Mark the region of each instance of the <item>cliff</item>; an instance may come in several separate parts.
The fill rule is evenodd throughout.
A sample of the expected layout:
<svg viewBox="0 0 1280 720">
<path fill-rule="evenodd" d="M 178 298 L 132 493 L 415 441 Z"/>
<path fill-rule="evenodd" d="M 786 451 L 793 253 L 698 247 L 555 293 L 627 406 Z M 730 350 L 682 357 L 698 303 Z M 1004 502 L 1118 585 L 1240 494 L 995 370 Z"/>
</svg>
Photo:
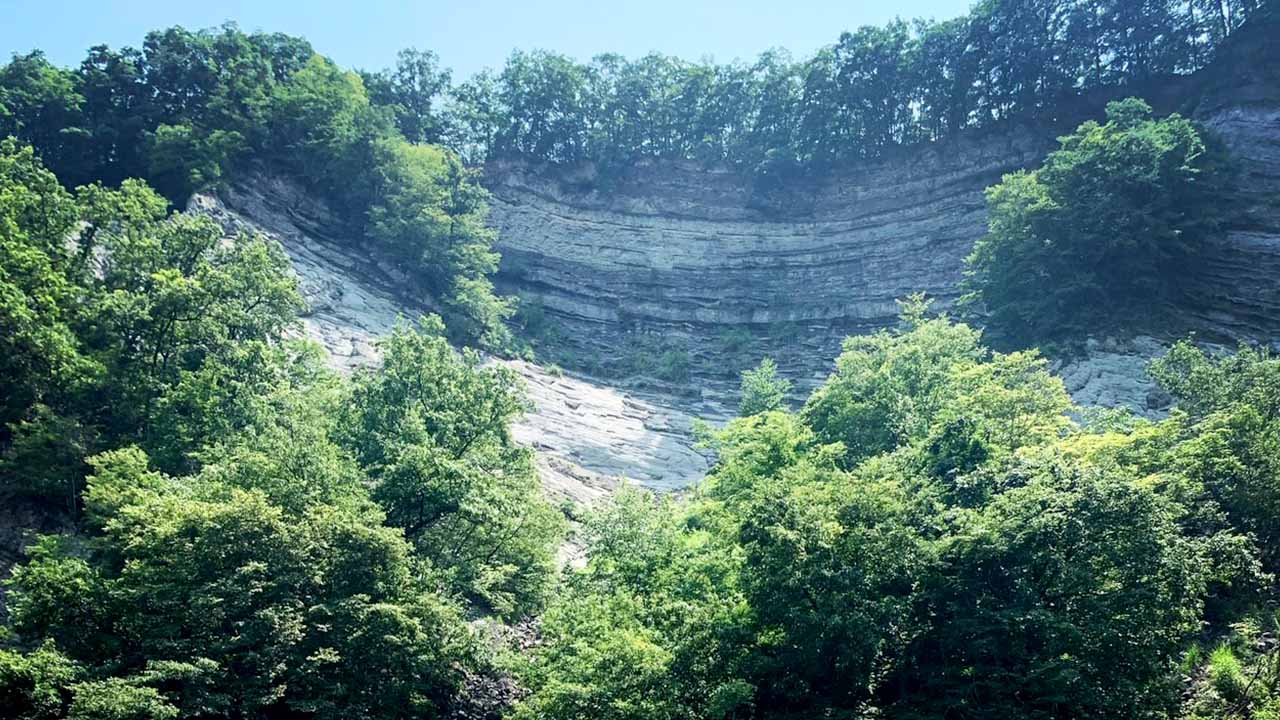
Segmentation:
<svg viewBox="0 0 1280 720">
<path fill-rule="evenodd" d="M 984 189 L 1006 172 L 1035 165 L 1055 143 L 1051 128 L 1023 128 L 924 147 L 823 178 L 800 178 L 765 204 L 736 174 L 685 164 L 642 165 L 608 188 L 584 183 L 582 173 L 501 163 L 486 167 L 485 181 L 493 195 L 491 218 L 503 257 L 500 286 L 539 310 L 543 361 L 565 364 L 569 375 L 515 360 L 510 364 L 525 378 L 535 410 L 516 427 L 517 438 L 538 450 L 545 482 L 552 493 L 590 502 L 625 477 L 659 488 L 679 488 L 701 477 L 708 464 L 691 439 L 692 418 L 722 419 L 730 413 L 735 373 L 766 355 L 773 356 L 803 390 L 826 377 L 843 337 L 893 324 L 899 298 L 922 290 L 946 305 L 955 299 L 964 257 L 985 228 Z M 1165 402 L 1145 375 L 1145 364 L 1173 340 L 1193 332 L 1205 343 L 1273 342 L 1280 337 L 1280 89 L 1275 62 L 1257 60 L 1260 46 L 1270 58 L 1277 49 L 1266 39 L 1241 43 L 1216 66 L 1165 91 L 1159 104 L 1191 115 L 1227 146 L 1238 166 L 1232 198 L 1234 220 L 1214 241 L 1197 282 L 1188 284 L 1172 315 L 1181 319 L 1134 336 L 1092 338 L 1054 362 L 1077 402 L 1158 413 Z M 192 199 L 192 209 L 212 214 L 228 226 L 266 232 L 280 239 L 299 273 L 309 306 L 304 330 L 328 349 L 338 367 L 348 368 L 376 360 L 376 341 L 397 319 L 432 309 L 398 293 L 392 275 L 372 261 L 327 210 L 292 184 L 264 174 Z M 687 357 L 691 379 L 655 382 L 652 364 L 637 374 L 633 356 L 670 352 Z"/>
<path fill-rule="evenodd" d="M 499 287 L 535 303 L 555 331 L 552 356 L 561 364 L 624 377 L 631 348 L 686 352 L 702 398 L 720 398 L 737 372 L 767 354 L 805 388 L 825 376 L 844 336 L 893 324 L 899 298 L 923 290 L 944 308 L 956 298 L 964 258 L 985 230 L 984 189 L 1008 172 L 1036 165 L 1056 144 L 1054 136 L 1091 112 L 1076 111 L 1068 123 L 961 137 L 820 178 L 800 178 L 765 204 L 737 174 L 688 164 L 646 164 L 602 187 L 589 168 L 553 169 L 510 163 L 491 163 L 484 178 L 493 196 L 491 219 L 503 257 Z M 1195 333 L 1202 341 L 1232 345 L 1240 341 L 1269 343 L 1280 336 L 1280 86 L 1276 48 L 1262 27 L 1253 29 L 1205 72 L 1161 89 L 1154 101 L 1159 110 L 1189 114 L 1229 149 L 1237 169 L 1232 193 L 1233 219 L 1206 253 L 1200 278 L 1187 286 L 1170 314 L 1179 322 L 1152 324 L 1138 337 L 1098 337 L 1057 365 L 1077 399 L 1084 403 L 1124 404 L 1145 412 L 1161 406 L 1144 374 L 1145 363 L 1173 339 Z"/>
<path fill-rule="evenodd" d="M 661 395 L 622 391 L 592 379 L 551 372 L 527 362 L 494 360 L 508 363 L 521 377 L 535 410 L 514 426 L 515 439 L 535 449 L 543 482 L 550 495 L 587 503 L 610 491 L 624 476 L 656 488 L 673 489 L 690 484 L 705 472 L 708 460 L 694 446 L 691 430 L 693 417 L 717 418 L 723 411 L 714 405 L 675 403 Z M 230 233 L 244 231 L 265 233 L 280 242 L 291 260 L 307 305 L 301 331 L 327 349 L 333 366 L 344 371 L 378 361 L 377 339 L 389 333 L 399 319 L 411 320 L 433 308 L 397 292 L 394 278 L 360 249 L 358 238 L 343 237 L 341 221 L 294 183 L 262 174 L 219 191 L 194 195 L 187 209 L 211 215 Z"/>
</svg>

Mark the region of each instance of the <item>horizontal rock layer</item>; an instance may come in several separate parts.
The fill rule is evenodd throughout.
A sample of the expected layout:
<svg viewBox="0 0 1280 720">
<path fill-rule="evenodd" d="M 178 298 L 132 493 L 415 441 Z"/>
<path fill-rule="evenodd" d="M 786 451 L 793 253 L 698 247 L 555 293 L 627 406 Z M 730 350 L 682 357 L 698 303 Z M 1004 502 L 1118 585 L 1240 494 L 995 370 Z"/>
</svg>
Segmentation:
<svg viewBox="0 0 1280 720">
<path fill-rule="evenodd" d="M 691 413 L 716 418 L 716 407 L 678 407 L 660 396 L 623 392 L 589 379 L 550 372 L 526 362 L 493 360 L 508 363 L 520 375 L 534 409 L 512 428 L 516 440 L 535 448 L 544 488 L 554 497 L 589 503 L 611 491 L 623 477 L 662 489 L 680 488 L 698 479 L 707 469 L 707 459 L 693 446 Z M 279 241 L 290 258 L 307 304 L 301 331 L 325 347 L 334 366 L 344 371 L 378 362 L 377 339 L 390 333 L 399 319 L 415 317 L 432 309 L 395 292 L 395 281 L 362 252 L 356 239 L 338 237 L 342 224 L 293 183 L 262 175 L 215 193 L 197 194 L 188 209 L 215 217 L 229 233 L 263 233 Z"/>
<path fill-rule="evenodd" d="M 787 201 L 762 210 L 746 182 L 736 175 L 685 164 L 642 165 L 608 187 L 587 190 L 566 172 L 506 163 L 486 167 L 486 184 L 493 195 L 491 218 L 503 257 L 500 287 L 540 304 L 559 329 L 555 342 L 569 349 L 556 357 L 571 366 L 602 367 L 637 335 L 660 337 L 691 355 L 697 387 L 720 394 L 737 371 L 766 354 L 777 358 L 784 371 L 807 387 L 825 376 L 844 336 L 893 324 L 898 311 L 895 301 L 917 291 L 929 294 L 943 307 L 957 297 L 964 259 L 986 228 L 984 189 L 1008 172 L 1035 166 L 1055 144 L 1053 131 L 1024 129 L 933 145 L 819 181 L 799 180 L 787 187 Z M 1188 80 L 1160 105 L 1188 112 L 1228 146 L 1238 170 L 1231 196 L 1235 218 L 1205 253 L 1199 279 L 1188 284 L 1170 315 L 1178 320 L 1148 329 L 1159 341 L 1098 340 L 1089 345 L 1107 372 L 1071 372 L 1067 384 L 1084 400 L 1119 398 L 1143 412 L 1155 401 L 1142 369 L 1153 350 L 1191 332 L 1213 342 L 1270 342 L 1280 335 L 1280 91 L 1270 70 L 1241 62 Z"/>
</svg>

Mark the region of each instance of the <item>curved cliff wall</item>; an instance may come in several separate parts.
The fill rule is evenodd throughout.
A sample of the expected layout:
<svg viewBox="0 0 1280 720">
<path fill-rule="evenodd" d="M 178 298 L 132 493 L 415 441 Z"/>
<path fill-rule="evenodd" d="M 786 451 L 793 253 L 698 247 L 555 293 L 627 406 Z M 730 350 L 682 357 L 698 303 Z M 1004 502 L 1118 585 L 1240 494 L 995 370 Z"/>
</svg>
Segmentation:
<svg viewBox="0 0 1280 720">
<path fill-rule="evenodd" d="M 486 177 L 493 196 L 491 222 L 499 233 L 503 288 L 540 302 L 550 315 L 573 329 L 564 336 L 581 339 L 583 353 L 608 352 L 622 334 L 650 332 L 684 337 L 691 352 L 713 355 L 720 334 L 729 328 L 748 328 L 761 350 L 783 355 L 834 357 L 841 336 L 891 324 L 898 313 L 895 300 L 921 290 L 945 302 L 955 297 L 963 259 L 985 225 L 983 189 L 1013 169 L 1033 164 L 1046 150 L 1046 140 L 1024 133 L 991 141 L 938 147 L 817 185 L 791 188 L 796 207 L 767 211 L 753 207 L 750 189 L 736 175 L 677 165 L 641 167 L 617 187 L 580 193 L 536 170 L 510 165 L 491 166 Z"/>
<path fill-rule="evenodd" d="M 610 187 L 593 187 L 569 171 L 497 163 L 486 168 L 486 183 L 493 195 L 491 218 L 503 257 L 500 286 L 540 305 L 562 329 L 556 343 L 571 348 L 564 361 L 584 367 L 604 367 L 636 336 L 660 337 L 688 351 L 698 379 L 731 378 L 742 365 L 772 354 L 792 377 L 809 382 L 824 375 L 844 336 L 894 323 L 897 298 L 924 291 L 946 305 L 957 296 L 964 258 L 985 229 L 984 189 L 1012 170 L 1035 166 L 1056 143 L 1053 129 L 1025 129 L 929 146 L 818 181 L 799 180 L 763 210 L 741 177 L 688 164 L 641 165 Z M 1163 341 L 1192 331 L 1216 342 L 1269 341 L 1280 336 L 1280 96 L 1274 40 L 1265 37 L 1227 56 L 1213 68 L 1170 89 L 1154 102 L 1160 110 L 1189 113 L 1228 146 L 1239 170 L 1232 198 L 1237 218 L 1217 239 L 1204 259 L 1202 277 L 1186 287 L 1175 313 L 1184 323 L 1150 330 Z M 1133 347 L 1123 339 L 1102 343 L 1121 354 L 1148 355 L 1152 345 L 1143 338 Z M 725 357 L 724 345 L 734 345 L 734 358 Z"/>
</svg>

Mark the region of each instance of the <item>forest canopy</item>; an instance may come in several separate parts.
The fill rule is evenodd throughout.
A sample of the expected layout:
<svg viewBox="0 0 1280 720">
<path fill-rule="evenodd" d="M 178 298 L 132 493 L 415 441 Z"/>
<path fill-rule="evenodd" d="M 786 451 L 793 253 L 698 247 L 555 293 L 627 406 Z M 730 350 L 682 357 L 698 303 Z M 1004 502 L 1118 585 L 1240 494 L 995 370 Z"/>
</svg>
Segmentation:
<svg viewBox="0 0 1280 720">
<path fill-rule="evenodd" d="M 36 720 L 300 720 L 458 718 L 534 720 L 1203 720 L 1280 718 L 1280 359 L 1258 347 L 1225 353 L 1180 341 L 1149 369 L 1172 404 L 1163 418 L 1077 407 L 1038 350 L 996 351 L 980 329 L 932 311 L 922 295 L 905 299 L 897 327 L 847 339 L 827 376 L 803 398 L 769 359 L 741 375 L 739 414 L 705 436 L 710 472 L 685 493 L 658 495 L 627 485 L 595 507 L 555 506 L 543 492 L 533 451 L 511 433 L 530 403 L 514 371 L 471 347 L 508 348 L 511 305 L 491 284 L 498 263 L 478 174 L 482 162 L 595 163 L 606 175 L 648 158 L 726 164 L 767 183 L 1005 122 L 1062 122 L 1075 99 L 1120 97 L 1200 69 L 1265 7 L 1261 0 L 982 0 L 964 17 L 857 29 L 800 62 L 773 51 L 750 63 L 693 63 L 657 55 L 578 62 L 548 51 L 515 52 L 504 68 L 456 83 L 432 53 L 406 49 L 386 72 L 344 70 L 298 38 L 235 28 L 156 30 L 137 48 L 92 47 L 79 67 L 59 69 L 35 50 L 0 69 L 0 503 L 41 521 L 4 585 L 0 618 L 0 715 Z M 1192 123 L 1126 99 L 1067 136 L 1039 170 L 1010 175 L 989 193 L 992 225 L 970 259 L 970 291 L 1006 332 L 1039 338 L 1138 300 L 1164 298 L 1214 226 L 1212 153 Z M 363 245 L 441 313 L 402 321 L 380 343 L 377 363 L 344 376 L 327 367 L 321 347 L 297 337 L 303 298 L 280 243 L 180 209 L 191 193 L 257 173 L 285 174 L 325 200 Z M 688 381 L 688 356 L 654 359 Z"/>
<path fill-rule="evenodd" d="M 605 182 L 645 159 L 688 160 L 735 167 L 765 196 L 802 172 L 820 173 L 844 163 L 880 157 L 891 148 L 949 138 L 964 130 L 1014 122 L 1059 123 L 1079 98 L 1144 92 L 1204 67 L 1251 15 L 1268 11 L 1261 0 L 1200 0 L 1135 4 L 1126 0 L 982 0 L 965 16 L 942 22 L 920 20 L 857 28 L 805 60 L 794 60 L 782 51 L 768 51 L 752 62 L 692 62 L 655 54 L 634 60 L 606 54 L 584 63 L 547 51 L 515 51 L 500 72 L 485 71 L 456 84 L 433 52 L 406 49 L 391 70 L 347 71 L 315 52 L 306 40 L 277 33 L 244 33 L 233 24 L 196 32 L 177 27 L 147 33 L 141 48 L 94 46 L 76 68 L 56 68 L 39 50 L 16 55 L 0 69 L 0 133 L 28 142 L 68 189 L 95 182 L 114 187 L 130 177 L 144 179 L 179 207 L 194 191 L 264 170 L 293 176 L 326 199 L 370 249 L 395 265 L 444 317 L 451 338 L 506 352 L 514 347 L 506 324 L 514 303 L 495 294 L 491 278 L 498 265 L 474 168 L 483 162 L 508 159 L 559 164 L 592 163 Z"/>
<path fill-rule="evenodd" d="M 322 348 L 292 338 L 302 300 L 284 254 L 274 239 L 245 234 L 230 239 L 210 218 L 169 211 L 167 202 L 139 180 L 126 180 L 118 190 L 92 184 L 68 193 L 26 146 L 0 141 L 0 372 L 0 497 L 17 507 L 32 507 L 69 525 L 30 544 L 26 560 L 5 583 L 6 624 L 0 632 L 0 707 L 7 718 L 432 717 L 465 703 L 465 679 L 491 670 L 492 658 L 467 618 L 481 615 L 515 623 L 544 607 L 554 582 L 563 516 L 542 497 L 530 450 L 511 441 L 508 424 L 526 408 L 519 382 L 506 367 L 481 367 L 479 355 L 451 347 L 439 317 L 402 325 L 381 343 L 382 363 L 345 379 L 325 367 Z"/>
<path fill-rule="evenodd" d="M 544 644 L 534 649 L 524 672 L 533 692 L 517 707 L 517 719 L 925 718 L 1072 719 L 1272 717 L 1280 709 L 1273 609 L 1276 547 L 1276 389 L 1280 360 L 1251 350 L 1220 360 L 1182 343 L 1152 369 L 1177 404 L 1165 421 L 1138 420 L 1123 413 L 1102 413 L 1080 423 L 1061 383 L 1035 351 L 1002 354 L 983 347 L 978 331 L 943 317 L 929 317 L 917 300 L 906 305 L 901 328 L 848 340 L 831 376 L 798 411 L 752 406 L 713 437 L 718 459 L 707 478 L 681 500 L 625 489 L 588 519 L 588 559 L 542 617 Z"/>
</svg>

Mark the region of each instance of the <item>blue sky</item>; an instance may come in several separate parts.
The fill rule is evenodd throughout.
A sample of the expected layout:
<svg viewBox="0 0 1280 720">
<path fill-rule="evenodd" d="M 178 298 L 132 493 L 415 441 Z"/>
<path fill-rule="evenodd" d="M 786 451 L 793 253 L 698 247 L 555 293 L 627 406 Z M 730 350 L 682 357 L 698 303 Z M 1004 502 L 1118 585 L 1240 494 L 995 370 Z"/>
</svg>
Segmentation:
<svg viewBox="0 0 1280 720">
<path fill-rule="evenodd" d="M 146 31 L 174 24 L 198 29 L 234 19 L 243 29 L 280 31 L 307 37 L 318 50 L 346 66 L 377 70 L 393 63 L 396 50 L 411 46 L 435 51 L 459 78 L 483 68 L 500 66 L 512 49 L 550 48 L 584 60 L 607 50 L 634 57 L 655 50 L 691 59 L 710 56 L 719 61 L 753 57 L 769 47 L 784 47 L 801 57 L 836 39 L 840 31 L 865 24 L 880 24 L 896 16 L 944 19 L 964 13 L 973 0 L 737 0 L 508 0 L 501 2 L 485 0 L 169 0 L 0 0 L 0 52 L 4 57 L 40 47 L 58 64 L 76 64 L 91 44 L 140 45 Z"/>
</svg>

